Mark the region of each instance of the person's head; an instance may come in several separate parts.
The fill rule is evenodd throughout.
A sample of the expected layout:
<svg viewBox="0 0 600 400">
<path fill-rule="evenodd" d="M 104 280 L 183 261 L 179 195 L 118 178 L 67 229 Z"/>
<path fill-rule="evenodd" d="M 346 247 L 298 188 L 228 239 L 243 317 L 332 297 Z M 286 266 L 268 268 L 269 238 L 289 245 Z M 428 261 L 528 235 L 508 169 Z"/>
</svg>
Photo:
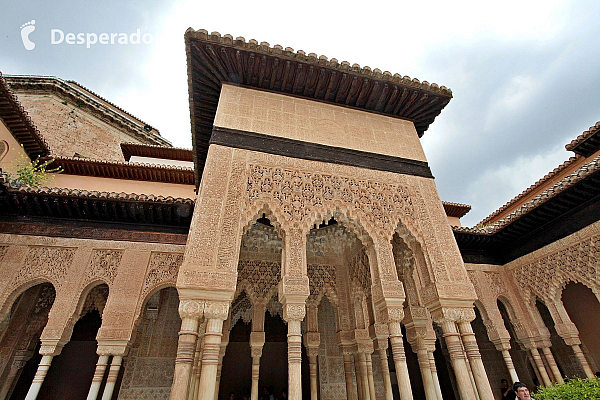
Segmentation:
<svg viewBox="0 0 600 400">
<path fill-rule="evenodd" d="M 504 389 L 509 387 L 508 385 L 508 381 L 505 379 L 501 379 L 501 387 Z"/>
<path fill-rule="evenodd" d="M 234 392 L 230 392 L 229 395 L 229 399 L 232 400 L 236 397 L 235 396 Z"/>
<path fill-rule="evenodd" d="M 516 396 L 519 400 L 527 400 L 531 399 L 529 391 L 525 384 L 520 382 L 516 382 L 513 386 L 513 391 L 515 392 Z"/>
</svg>

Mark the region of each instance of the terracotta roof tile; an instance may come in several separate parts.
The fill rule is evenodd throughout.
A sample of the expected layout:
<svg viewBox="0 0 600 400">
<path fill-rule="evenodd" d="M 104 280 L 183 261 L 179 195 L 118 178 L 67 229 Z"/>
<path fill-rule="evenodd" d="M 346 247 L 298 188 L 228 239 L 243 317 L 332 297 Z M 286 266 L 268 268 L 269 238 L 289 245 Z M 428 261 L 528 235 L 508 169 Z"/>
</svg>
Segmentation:
<svg viewBox="0 0 600 400">
<path fill-rule="evenodd" d="M 121 147 L 125 160 L 129 160 L 133 156 L 148 157 L 182 161 L 193 161 L 193 151 L 190 149 L 171 147 L 131 143 L 122 143 Z"/>
<path fill-rule="evenodd" d="M 520 201 L 526 196 L 567 168 L 573 164 L 577 160 L 581 159 L 581 156 L 577 155 L 575 157 L 571 157 L 566 161 L 537 181 L 528 188 L 515 197 L 498 209 L 477 224 L 478 225 L 486 225 L 493 219 L 500 214 Z"/>
<path fill-rule="evenodd" d="M 564 147 L 569 151 L 572 151 L 576 153 L 581 155 L 588 156 L 592 154 L 600 148 L 600 121 L 599 121 L 568 144 Z"/>
<path fill-rule="evenodd" d="M 480 235 L 492 235 L 501 230 L 540 205 L 594 173 L 600 171 L 600 156 L 598 156 L 558 182 L 554 185 L 537 196 L 533 199 L 525 203 L 504 218 L 492 224 L 480 228 L 458 227 L 452 227 L 454 232 L 475 234 Z"/>
<path fill-rule="evenodd" d="M 458 203 L 448 202 L 442 201 L 443 206 L 447 216 L 460 218 L 467 214 L 471 209 L 471 205 L 469 205 Z"/>
</svg>

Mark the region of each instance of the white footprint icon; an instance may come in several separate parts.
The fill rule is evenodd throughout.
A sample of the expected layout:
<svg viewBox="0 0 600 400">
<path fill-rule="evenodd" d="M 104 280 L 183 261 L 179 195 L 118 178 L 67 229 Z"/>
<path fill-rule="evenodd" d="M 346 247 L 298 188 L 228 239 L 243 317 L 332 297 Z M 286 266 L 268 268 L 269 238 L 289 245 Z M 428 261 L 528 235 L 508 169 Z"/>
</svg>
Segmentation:
<svg viewBox="0 0 600 400">
<path fill-rule="evenodd" d="M 21 31 L 21 35 L 24 47 L 28 50 L 33 50 L 35 47 L 35 43 L 29 40 L 29 34 L 33 32 L 35 29 L 35 20 L 30 21 L 24 24 L 20 27 Z"/>
</svg>

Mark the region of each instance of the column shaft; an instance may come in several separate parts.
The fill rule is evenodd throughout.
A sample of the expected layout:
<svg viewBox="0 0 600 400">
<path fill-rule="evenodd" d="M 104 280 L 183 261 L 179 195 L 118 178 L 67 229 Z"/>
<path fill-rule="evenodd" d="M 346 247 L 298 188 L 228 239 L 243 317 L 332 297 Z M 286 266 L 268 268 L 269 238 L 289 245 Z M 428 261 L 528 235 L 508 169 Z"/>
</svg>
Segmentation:
<svg viewBox="0 0 600 400">
<path fill-rule="evenodd" d="M 400 396 L 401 400 L 412 400 L 413 398 L 412 391 L 404 349 L 403 339 L 401 331 L 401 327 L 399 322 L 389 322 L 388 326 L 390 334 L 390 341 L 392 349 L 393 358 L 396 370 L 396 374 L 398 383 Z"/>
<path fill-rule="evenodd" d="M 507 348 L 506 350 L 502 350 L 502 355 L 505 363 L 508 370 L 513 384 L 519 381 L 519 379 L 515 368 L 509 351 Z"/>
<path fill-rule="evenodd" d="M 360 362 L 358 358 L 358 354 L 354 352 L 353 360 L 354 358 L 354 365 L 356 382 L 357 392 L 357 399 L 360 400 L 364 400 L 364 396 L 363 385 L 362 377 L 360 369 Z"/>
<path fill-rule="evenodd" d="M 302 339 L 301 332 L 301 321 L 297 320 L 290 320 L 288 323 L 288 385 L 289 391 L 288 395 L 290 400 L 302 400 L 301 366 L 301 343 Z"/>
<path fill-rule="evenodd" d="M 177 400 L 186 399 L 189 386 L 190 377 L 195 353 L 196 343 L 198 335 L 198 318 L 192 317 L 184 317 L 182 321 L 181 329 L 179 333 L 178 345 L 173 380 L 170 397 L 170 400 Z"/>
<path fill-rule="evenodd" d="M 118 355 L 113 356 L 108 375 L 106 384 L 103 393 L 102 400 L 111 400 L 115 386 L 118 376 L 122 361 L 122 356 Z"/>
<path fill-rule="evenodd" d="M 252 359 L 252 372 L 251 395 L 251 400 L 258 400 L 258 389 L 260 365 L 260 360 L 261 356 L 253 356 Z"/>
<path fill-rule="evenodd" d="M 367 370 L 367 365 L 365 355 L 366 354 L 360 351 L 356 353 L 358 357 L 361 383 L 362 392 L 361 395 L 361 399 L 368 400 L 370 399 L 370 392 L 368 375 Z"/>
<path fill-rule="evenodd" d="M 371 400 L 376 400 L 375 387 L 374 382 L 373 371 L 371 354 L 367 353 L 365 353 L 365 359 L 367 370 L 367 374 L 369 389 L 369 395 Z"/>
<path fill-rule="evenodd" d="M 97 362 L 95 371 L 93 377 L 89 392 L 88 393 L 87 400 L 96 400 L 99 392 L 99 390 L 103 380 L 109 357 L 108 355 L 100 355 Z"/>
<path fill-rule="evenodd" d="M 460 395 L 462 399 L 477 399 L 476 394 L 472 384 L 468 367 L 466 363 L 461 340 L 454 321 L 450 320 L 443 320 L 441 323 L 443 334 L 456 378 Z"/>
<path fill-rule="evenodd" d="M 551 381 L 544 365 L 537 348 L 533 347 L 530 350 L 533 359 L 536 365 L 542 379 L 541 383 L 545 386 L 549 386 L 551 385 Z"/>
<path fill-rule="evenodd" d="M 310 388 L 311 400 L 317 400 L 317 392 L 318 394 L 317 387 L 317 355 L 309 355 L 309 366 L 310 384 Z"/>
<path fill-rule="evenodd" d="M 585 373 L 587 378 L 593 378 L 594 374 L 590 367 L 588 362 L 579 345 L 575 344 L 571 346 L 575 355 L 580 363 Z"/>
<path fill-rule="evenodd" d="M 461 335 L 462 340 L 471 368 L 475 382 L 476 387 L 481 399 L 492 399 L 494 397 L 481 356 L 471 324 L 469 321 L 459 321 L 458 325 Z"/>
<path fill-rule="evenodd" d="M 352 375 L 353 377 L 353 364 L 352 355 L 345 352 L 343 352 L 344 372 L 345 376 L 346 392 L 346 398 L 349 400 L 355 400 L 356 398 L 354 390 L 353 380 Z"/>
<path fill-rule="evenodd" d="M 222 331 L 223 319 L 217 318 L 210 318 L 207 322 L 206 330 L 204 338 L 204 347 L 202 357 L 202 368 L 199 387 L 199 400 L 214 400 L 216 388 L 217 372 L 219 360 Z M 171 397 L 171 400 L 176 400 L 176 398 Z"/>
<path fill-rule="evenodd" d="M 564 383 L 562 376 L 554 358 L 550 348 L 549 347 L 545 347 L 541 349 L 543 353 L 545 358 L 554 378 L 555 382 L 562 383 Z"/>
<path fill-rule="evenodd" d="M 443 400 L 440 383 L 439 380 L 437 372 L 437 368 L 435 364 L 435 360 L 433 351 L 428 351 L 429 358 L 430 362 L 430 367 L 433 379 L 436 392 L 438 400 Z"/>
<path fill-rule="evenodd" d="M 43 355 L 31 385 L 27 394 L 25 400 L 35 400 L 40 390 L 44 380 L 50 367 L 54 355 Z"/>
<path fill-rule="evenodd" d="M 387 352 L 387 348 L 381 348 L 381 346 L 378 350 L 381 367 L 383 377 L 383 381 L 385 389 L 385 396 L 386 400 L 393 400 L 393 395 L 390 375 L 388 361 Z M 386 347 L 387 345 L 387 339 L 386 341 Z"/>
<path fill-rule="evenodd" d="M 433 400 L 437 399 L 437 394 L 435 390 L 435 386 L 431 372 L 429 356 L 427 348 L 421 344 L 417 350 L 417 354 L 419 366 L 423 382 L 425 394 L 427 400 Z"/>
</svg>

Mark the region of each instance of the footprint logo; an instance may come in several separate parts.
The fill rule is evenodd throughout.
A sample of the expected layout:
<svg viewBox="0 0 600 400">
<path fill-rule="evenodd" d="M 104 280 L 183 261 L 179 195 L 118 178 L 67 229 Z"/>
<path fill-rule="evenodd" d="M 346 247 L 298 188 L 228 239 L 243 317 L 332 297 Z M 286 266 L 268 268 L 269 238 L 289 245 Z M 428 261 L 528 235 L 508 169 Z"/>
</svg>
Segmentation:
<svg viewBox="0 0 600 400">
<path fill-rule="evenodd" d="M 33 50 L 35 47 L 35 43 L 34 43 L 29 39 L 29 35 L 35 30 L 35 20 L 31 20 L 31 21 L 24 24 L 20 27 L 21 31 L 21 35 L 24 47 L 28 50 Z"/>
</svg>

